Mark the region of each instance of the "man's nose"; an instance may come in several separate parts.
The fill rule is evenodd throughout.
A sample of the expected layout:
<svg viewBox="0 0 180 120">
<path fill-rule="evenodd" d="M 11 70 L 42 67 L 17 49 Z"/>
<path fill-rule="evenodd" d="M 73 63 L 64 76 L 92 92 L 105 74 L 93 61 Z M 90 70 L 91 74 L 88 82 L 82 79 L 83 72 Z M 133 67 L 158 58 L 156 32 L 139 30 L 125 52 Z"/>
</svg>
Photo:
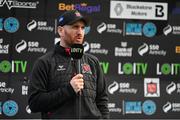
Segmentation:
<svg viewBox="0 0 180 120">
<path fill-rule="evenodd" d="M 79 28 L 77 32 L 79 33 L 77 34 L 83 34 L 84 32 L 84 28 Z"/>
</svg>

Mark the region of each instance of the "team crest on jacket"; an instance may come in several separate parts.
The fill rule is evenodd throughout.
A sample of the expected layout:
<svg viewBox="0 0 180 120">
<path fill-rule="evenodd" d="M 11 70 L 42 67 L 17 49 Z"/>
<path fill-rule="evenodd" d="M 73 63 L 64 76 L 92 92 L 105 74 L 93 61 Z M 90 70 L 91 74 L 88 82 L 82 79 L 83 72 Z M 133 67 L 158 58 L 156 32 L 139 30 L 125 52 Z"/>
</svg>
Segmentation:
<svg viewBox="0 0 180 120">
<path fill-rule="evenodd" d="M 82 63 L 82 73 L 87 73 L 92 74 L 92 72 L 90 66 L 88 64 L 84 63 L 83 65 Z"/>
</svg>

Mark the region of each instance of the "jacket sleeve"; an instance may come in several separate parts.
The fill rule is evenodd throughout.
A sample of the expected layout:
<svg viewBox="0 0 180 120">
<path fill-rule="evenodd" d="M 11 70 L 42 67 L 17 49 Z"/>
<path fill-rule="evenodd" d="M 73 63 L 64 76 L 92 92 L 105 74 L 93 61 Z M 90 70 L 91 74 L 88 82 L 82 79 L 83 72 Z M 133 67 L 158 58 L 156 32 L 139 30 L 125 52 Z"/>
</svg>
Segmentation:
<svg viewBox="0 0 180 120">
<path fill-rule="evenodd" d="M 68 85 L 53 91 L 49 91 L 47 90 L 48 82 L 48 74 L 50 67 L 47 61 L 40 59 L 38 59 L 34 64 L 32 72 L 30 76 L 29 91 L 28 95 L 29 95 L 28 99 L 28 103 L 30 108 L 32 112 L 46 112 L 50 111 L 54 109 L 59 105 L 66 101 L 68 99 L 76 95 L 73 89 L 69 83 Z"/>
<path fill-rule="evenodd" d="M 97 93 L 96 100 L 96 104 L 101 113 L 103 118 L 106 119 L 110 118 L 109 117 L 109 110 L 107 105 L 108 103 L 108 99 L 107 90 L 105 78 L 103 72 L 99 63 L 99 60 L 96 65 L 97 65 Z"/>
</svg>

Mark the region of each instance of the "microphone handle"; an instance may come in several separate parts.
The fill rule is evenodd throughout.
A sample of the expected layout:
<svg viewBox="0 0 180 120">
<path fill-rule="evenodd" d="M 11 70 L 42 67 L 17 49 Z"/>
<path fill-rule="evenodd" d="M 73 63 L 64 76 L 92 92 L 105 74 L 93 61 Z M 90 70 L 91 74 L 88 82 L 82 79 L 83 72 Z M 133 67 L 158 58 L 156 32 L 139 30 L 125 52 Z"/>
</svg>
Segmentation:
<svg viewBox="0 0 180 120">
<path fill-rule="evenodd" d="M 77 62 L 77 73 L 80 74 L 81 72 L 81 66 L 80 59 L 78 59 Z"/>
</svg>

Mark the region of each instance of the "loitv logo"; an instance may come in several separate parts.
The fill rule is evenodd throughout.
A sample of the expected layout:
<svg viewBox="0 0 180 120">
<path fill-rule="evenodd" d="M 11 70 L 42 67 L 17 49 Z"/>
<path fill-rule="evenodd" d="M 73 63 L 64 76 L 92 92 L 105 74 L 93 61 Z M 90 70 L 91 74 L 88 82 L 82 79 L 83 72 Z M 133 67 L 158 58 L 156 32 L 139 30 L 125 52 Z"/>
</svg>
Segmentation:
<svg viewBox="0 0 180 120">
<path fill-rule="evenodd" d="M 178 75 L 180 72 L 180 64 L 178 63 L 173 63 L 169 64 L 171 63 L 167 63 L 161 64 L 157 63 L 156 70 L 157 75 Z"/>
<path fill-rule="evenodd" d="M 122 75 L 123 74 L 128 75 L 132 74 L 135 75 L 142 75 L 140 74 L 145 75 L 147 72 L 148 64 L 146 63 L 128 63 L 122 64 L 124 63 L 118 63 L 118 74 Z"/>
<path fill-rule="evenodd" d="M 0 61 L 0 72 L 5 73 L 10 73 L 8 72 L 15 73 L 25 73 L 27 68 L 27 61 L 16 60 L 8 61 L 6 60 L 2 60 L 4 61 Z"/>
</svg>

